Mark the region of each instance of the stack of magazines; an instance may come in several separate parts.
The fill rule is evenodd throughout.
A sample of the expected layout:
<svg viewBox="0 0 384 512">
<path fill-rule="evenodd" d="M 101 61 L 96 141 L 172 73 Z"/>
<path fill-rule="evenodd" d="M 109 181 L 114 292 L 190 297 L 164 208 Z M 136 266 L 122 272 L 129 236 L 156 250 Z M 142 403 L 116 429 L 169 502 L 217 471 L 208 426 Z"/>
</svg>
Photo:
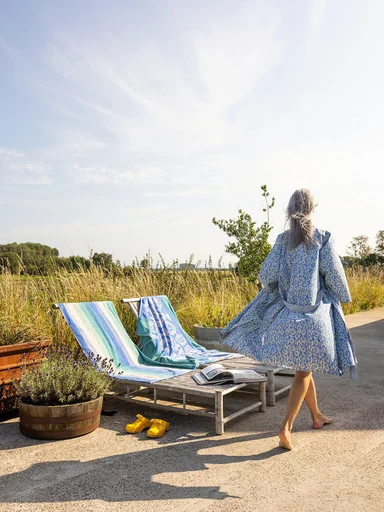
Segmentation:
<svg viewBox="0 0 384 512">
<path fill-rule="evenodd" d="M 232 383 L 236 384 L 243 383 L 248 383 L 259 382 L 265 380 L 263 376 L 251 369 L 241 370 L 229 369 L 218 363 L 214 363 L 207 366 L 199 372 L 192 375 L 192 377 L 197 384 L 202 385 L 213 384 Z"/>
</svg>

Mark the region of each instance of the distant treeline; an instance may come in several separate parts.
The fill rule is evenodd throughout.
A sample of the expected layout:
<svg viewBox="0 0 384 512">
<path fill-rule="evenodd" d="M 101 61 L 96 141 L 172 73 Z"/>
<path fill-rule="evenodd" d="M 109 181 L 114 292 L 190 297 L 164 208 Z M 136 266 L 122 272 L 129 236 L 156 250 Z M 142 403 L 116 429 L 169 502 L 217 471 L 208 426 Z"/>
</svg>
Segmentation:
<svg viewBox="0 0 384 512">
<path fill-rule="evenodd" d="M 102 253 L 96 253 L 92 254 L 87 258 L 80 256 L 60 257 L 58 249 L 38 243 L 29 243 L 15 243 L 0 245 L 0 266 L 4 269 L 8 269 L 12 274 L 45 275 L 49 275 L 59 268 L 64 268 L 71 271 L 77 270 L 80 268 L 89 269 L 92 264 L 109 269 L 120 266 L 119 262 L 113 262 L 112 254 Z"/>
<path fill-rule="evenodd" d="M 384 230 L 379 230 L 376 236 L 376 243 L 374 249 L 369 245 L 368 236 L 364 235 L 356 236 L 352 238 L 350 246 L 348 248 L 348 255 L 341 258 L 343 265 L 348 267 L 355 265 L 367 267 L 373 266 L 375 265 L 384 266 Z"/>
<path fill-rule="evenodd" d="M 61 268 L 71 271 L 75 271 L 80 269 L 87 270 L 93 265 L 104 269 L 112 273 L 128 273 L 134 268 L 153 268 L 152 258 L 147 254 L 145 258 L 140 260 L 136 258 L 131 265 L 122 265 L 119 260 L 113 260 L 112 254 L 103 252 L 99 253 L 91 253 L 88 258 L 81 256 L 60 257 L 58 249 L 38 243 L 29 243 L 15 243 L 0 245 L 0 269 L 5 269 L 16 275 L 50 275 Z M 384 230 L 380 230 L 376 237 L 376 245 L 374 249 L 369 246 L 367 236 L 363 235 L 354 237 L 348 249 L 348 255 L 340 258 L 345 268 L 355 265 L 367 267 L 375 265 L 384 266 Z M 162 259 L 162 268 L 170 268 L 179 270 L 187 268 L 195 269 L 200 267 L 192 263 L 192 256 L 189 262 L 179 264 L 177 259 L 168 267 Z M 211 259 L 209 257 L 208 268 L 213 268 Z M 237 271 L 237 265 L 228 267 Z M 221 268 L 221 260 L 219 260 L 219 268 Z"/>
<path fill-rule="evenodd" d="M 58 249 L 38 243 L 15 243 L 0 245 L 0 271 L 5 270 L 17 275 L 36 275 L 45 276 L 52 275 L 56 270 L 65 269 L 69 271 L 84 270 L 89 270 L 91 266 L 105 269 L 107 273 L 114 275 L 129 274 L 134 269 L 148 269 L 152 268 L 161 269 L 184 270 L 188 268 L 193 269 L 200 268 L 200 261 L 196 264 L 192 263 L 193 259 L 193 254 L 187 263 L 181 263 L 176 259 L 168 266 L 160 254 L 160 261 L 154 265 L 150 252 L 142 259 L 135 258 L 130 265 L 123 264 L 118 260 L 114 260 L 112 254 L 103 252 L 98 253 L 91 251 L 88 258 L 81 256 L 60 257 Z M 212 258 L 210 257 L 202 270 L 215 269 L 212 262 Z M 221 257 L 217 267 L 221 269 Z M 233 268 L 230 264 L 228 268 Z"/>
</svg>

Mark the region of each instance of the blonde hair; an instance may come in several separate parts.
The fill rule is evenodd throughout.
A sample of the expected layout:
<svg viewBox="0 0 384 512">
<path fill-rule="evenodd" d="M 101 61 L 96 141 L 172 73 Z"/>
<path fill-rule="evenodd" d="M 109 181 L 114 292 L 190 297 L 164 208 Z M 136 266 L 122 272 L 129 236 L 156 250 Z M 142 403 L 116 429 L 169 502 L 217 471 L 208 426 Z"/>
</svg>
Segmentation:
<svg viewBox="0 0 384 512">
<path fill-rule="evenodd" d="M 314 209 L 318 204 L 311 193 L 308 189 L 302 188 L 295 191 L 290 198 L 286 212 L 286 219 L 289 224 L 289 249 L 292 250 L 294 249 L 303 242 L 308 247 L 312 244 L 316 243 L 313 236 L 313 226 L 311 216 Z"/>
</svg>

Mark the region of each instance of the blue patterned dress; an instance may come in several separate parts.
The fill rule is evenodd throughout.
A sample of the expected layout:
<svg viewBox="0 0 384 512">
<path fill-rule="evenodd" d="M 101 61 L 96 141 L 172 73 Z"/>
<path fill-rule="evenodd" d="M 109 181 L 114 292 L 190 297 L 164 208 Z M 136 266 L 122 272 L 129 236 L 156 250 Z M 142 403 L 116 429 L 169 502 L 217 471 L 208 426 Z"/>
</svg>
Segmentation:
<svg viewBox="0 0 384 512">
<path fill-rule="evenodd" d="M 258 276 L 263 288 L 258 294 L 221 332 L 222 342 L 239 352 L 267 364 L 300 370 L 341 375 L 350 367 L 350 378 L 355 380 L 357 362 L 352 339 L 346 325 L 341 303 L 351 302 L 351 297 L 341 261 L 336 251 L 333 236 L 327 231 L 314 228 L 314 239 L 316 243 L 309 248 L 303 242 L 292 251 L 289 251 L 289 230 L 279 234 L 273 247 L 262 265 Z"/>
</svg>

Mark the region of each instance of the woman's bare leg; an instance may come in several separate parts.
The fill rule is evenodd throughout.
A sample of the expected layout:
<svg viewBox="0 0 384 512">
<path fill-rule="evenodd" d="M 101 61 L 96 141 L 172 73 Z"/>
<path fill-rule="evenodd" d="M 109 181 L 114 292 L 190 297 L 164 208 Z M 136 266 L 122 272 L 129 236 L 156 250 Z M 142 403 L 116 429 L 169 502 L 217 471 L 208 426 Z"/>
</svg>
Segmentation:
<svg viewBox="0 0 384 512">
<path fill-rule="evenodd" d="M 326 416 L 322 414 L 318 407 L 316 391 L 314 380 L 312 374 L 308 389 L 304 399 L 307 405 L 310 410 L 313 422 L 313 428 L 317 429 L 322 428 L 324 424 L 329 424 L 332 422 L 332 418 Z"/>
<path fill-rule="evenodd" d="M 279 437 L 280 439 L 279 446 L 291 450 L 293 447 L 291 441 L 291 434 L 293 423 L 299 411 L 303 401 L 307 393 L 312 377 L 311 372 L 297 371 L 293 380 L 289 396 L 287 408 L 283 422 L 279 432 Z"/>
</svg>

